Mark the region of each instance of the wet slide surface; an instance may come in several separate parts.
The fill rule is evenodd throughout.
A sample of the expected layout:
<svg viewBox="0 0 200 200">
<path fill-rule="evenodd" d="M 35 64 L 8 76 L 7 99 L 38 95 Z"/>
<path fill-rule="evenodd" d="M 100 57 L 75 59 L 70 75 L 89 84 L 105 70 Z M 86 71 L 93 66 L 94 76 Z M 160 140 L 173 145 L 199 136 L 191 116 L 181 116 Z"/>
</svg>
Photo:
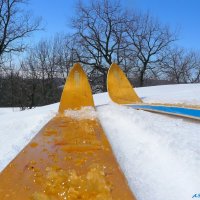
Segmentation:
<svg viewBox="0 0 200 200">
<path fill-rule="evenodd" d="M 100 199 L 135 199 L 130 190 L 123 174 L 120 169 L 105 135 L 98 121 L 91 119 L 73 119 L 70 117 L 61 117 L 57 116 L 51 120 L 25 148 L 7 167 L 0 175 L 0 199 L 4 200 L 8 199 L 23 200 L 31 199 L 36 200 L 51 199 Z"/>
<path fill-rule="evenodd" d="M 13 199 L 18 200 L 73 200 L 77 199 L 88 200 L 97 200 L 101 199 L 108 200 L 114 199 L 115 200 L 136 200 L 128 185 L 124 175 L 119 166 L 112 151 L 111 147 L 97 118 L 91 115 L 92 110 L 94 110 L 94 104 L 91 89 L 85 73 L 79 64 L 75 64 L 70 73 L 62 93 L 58 115 L 48 123 L 0 174 L 0 200 L 7 200 Z M 83 115 L 80 118 L 81 108 L 85 108 Z"/>
</svg>

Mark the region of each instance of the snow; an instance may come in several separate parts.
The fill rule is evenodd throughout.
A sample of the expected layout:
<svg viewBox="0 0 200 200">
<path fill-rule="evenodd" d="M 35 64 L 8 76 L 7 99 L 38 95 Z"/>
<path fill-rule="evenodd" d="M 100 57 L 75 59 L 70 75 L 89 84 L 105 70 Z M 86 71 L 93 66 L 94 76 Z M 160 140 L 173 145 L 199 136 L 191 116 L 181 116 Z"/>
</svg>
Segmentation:
<svg viewBox="0 0 200 200">
<path fill-rule="evenodd" d="M 110 141 L 116 156 L 128 180 L 131 187 L 139 200 L 158 200 L 162 199 L 173 200 L 186 200 L 191 199 L 192 195 L 199 192 L 200 178 L 199 180 L 200 170 L 200 124 L 196 123 L 196 124 L 180 119 L 172 119 L 168 117 L 135 110 L 125 107 L 117 105 L 109 105 L 97 109 L 101 123 Z"/>
<path fill-rule="evenodd" d="M 200 193 L 200 178 L 200 123 L 178 118 L 170 117 L 136 110 L 123 106 L 116 105 L 110 101 L 107 93 L 102 93 L 94 95 L 95 104 L 97 107 L 97 111 L 92 110 L 92 115 L 88 115 L 88 109 L 80 111 L 79 116 L 86 117 L 98 117 L 112 146 L 114 152 L 126 177 L 131 188 L 138 200 L 158 200 L 162 199 L 173 200 L 186 200 L 191 199 L 194 194 Z M 30 110 L 20 111 L 16 109 L 6 108 L 0 108 L 0 172 L 10 162 L 51 118 L 56 115 L 59 103 L 41 107 Z M 179 85 L 159 86 L 140 88 L 135 89 L 144 102 L 171 103 L 182 103 L 196 105 L 200 105 L 200 84 L 190 84 L 186 85 Z M 76 117 L 78 114 L 68 110 L 65 114 Z"/>
<path fill-rule="evenodd" d="M 35 109 L 22 111 L 15 112 L 11 112 L 12 108 L 0 108 L 0 171 L 22 150 L 25 145 L 29 143 L 29 142 L 46 123 L 54 116 L 55 116 L 56 112 L 58 109 L 58 102 L 57 104 L 53 104 L 49 106 L 39 107 Z"/>
<path fill-rule="evenodd" d="M 138 88 L 136 88 L 136 91 L 143 101 L 147 103 L 172 103 L 176 104 L 177 103 L 189 105 L 200 105 L 200 84 L 183 84 L 179 85 L 171 85 L 157 86 Z"/>
<path fill-rule="evenodd" d="M 69 117 L 73 119 L 79 120 L 88 119 L 93 120 L 97 118 L 98 116 L 97 117 L 97 113 L 94 108 L 95 107 L 87 106 L 85 107 L 84 107 L 80 110 L 65 110 L 65 116 Z"/>
</svg>

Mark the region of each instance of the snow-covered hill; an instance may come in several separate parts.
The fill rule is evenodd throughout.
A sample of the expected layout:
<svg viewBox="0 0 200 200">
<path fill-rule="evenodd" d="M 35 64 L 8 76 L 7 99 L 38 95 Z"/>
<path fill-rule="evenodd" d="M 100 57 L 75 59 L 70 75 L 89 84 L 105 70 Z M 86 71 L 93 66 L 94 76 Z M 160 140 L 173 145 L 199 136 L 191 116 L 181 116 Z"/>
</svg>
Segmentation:
<svg viewBox="0 0 200 200">
<path fill-rule="evenodd" d="M 113 148 L 115 154 L 128 180 L 129 184 L 136 196 L 138 200 L 191 200 L 193 195 L 200 192 L 200 123 L 190 121 L 178 118 L 174 118 L 132 109 L 114 104 L 110 100 L 107 93 L 94 95 L 95 103 L 97 106 L 97 114 Z M 50 119 L 56 115 L 59 103 L 20 112 L 18 109 L 4 108 L 0 108 L 0 172 L 4 168 Z M 135 89 L 144 102 L 175 103 L 180 103 L 200 105 L 200 84 L 191 84 L 189 85 L 178 85 L 160 86 L 141 88 Z"/>
</svg>

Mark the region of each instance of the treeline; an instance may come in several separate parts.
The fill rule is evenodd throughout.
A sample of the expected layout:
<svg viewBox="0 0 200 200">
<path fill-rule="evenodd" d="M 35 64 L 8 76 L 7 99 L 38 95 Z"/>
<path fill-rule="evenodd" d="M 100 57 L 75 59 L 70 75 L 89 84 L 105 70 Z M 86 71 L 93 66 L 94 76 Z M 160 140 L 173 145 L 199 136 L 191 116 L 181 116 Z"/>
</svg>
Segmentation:
<svg viewBox="0 0 200 200">
<path fill-rule="evenodd" d="M 106 91 L 106 78 L 109 66 L 114 62 L 118 63 L 132 82 L 139 86 L 143 86 L 162 81 L 169 83 L 196 83 L 200 81 L 200 57 L 199 52 L 185 49 L 175 45 L 178 38 L 177 32 L 171 31 L 170 27 L 162 24 L 158 21 L 148 14 L 143 14 L 123 8 L 119 1 L 99 0 L 93 1 L 88 5 L 84 5 L 80 1 L 77 5 L 77 9 L 76 14 L 71 21 L 72 34 L 63 35 L 59 34 L 50 39 L 45 39 L 30 48 L 17 66 L 12 62 L 8 56 L 15 51 L 22 51 L 19 48 L 19 43 L 12 43 L 12 48 L 4 50 L 0 55 L 1 60 L 0 75 L 0 106 L 19 106 L 23 108 L 29 107 L 30 108 L 40 105 L 44 105 L 59 101 L 61 88 L 69 71 L 71 66 L 76 62 L 82 63 L 91 83 L 94 94 L 95 93 Z M 37 22 L 29 22 L 28 28 L 32 31 L 38 30 L 41 24 Z M 2 1 L 5 3 L 10 1 Z M 15 3 L 21 2 L 19 0 Z M 2 34 L 0 29 L 0 36 Z"/>
</svg>

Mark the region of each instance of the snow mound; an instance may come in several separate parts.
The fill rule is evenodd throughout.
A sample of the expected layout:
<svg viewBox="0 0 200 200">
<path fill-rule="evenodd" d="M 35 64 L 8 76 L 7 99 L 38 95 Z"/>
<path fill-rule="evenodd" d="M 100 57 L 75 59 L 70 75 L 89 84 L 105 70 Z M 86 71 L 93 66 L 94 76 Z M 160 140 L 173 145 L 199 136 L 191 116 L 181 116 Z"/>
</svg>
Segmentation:
<svg viewBox="0 0 200 200">
<path fill-rule="evenodd" d="M 170 103 L 177 104 L 196 105 L 200 105 L 200 84 L 179 84 L 175 85 L 168 85 L 156 86 L 148 87 L 136 88 L 136 91 L 145 103 Z"/>
<path fill-rule="evenodd" d="M 133 192 L 135 193 L 138 200 L 158 200 L 162 199 L 173 200 L 186 200 L 191 199 L 194 194 L 199 192 L 200 178 L 199 180 L 200 158 L 200 123 L 194 123 L 178 118 L 171 118 L 169 117 L 136 110 L 123 106 L 112 104 L 109 105 L 100 107 L 99 106 L 98 111 L 99 118 L 113 149 L 119 163 L 128 180 L 128 182 Z"/>
<path fill-rule="evenodd" d="M 0 112 L 0 167 L 0 171 L 13 159 L 14 159 L 17 154 L 22 150 L 39 131 L 48 121 L 56 115 L 56 111 L 58 108 L 58 104 L 52 104 L 52 105 L 40 107 L 30 110 L 21 111 L 15 112 L 11 112 L 11 109 L 7 108 L 3 109 L 4 112 Z M 1 108 L 0 111 L 2 110 Z"/>
</svg>

